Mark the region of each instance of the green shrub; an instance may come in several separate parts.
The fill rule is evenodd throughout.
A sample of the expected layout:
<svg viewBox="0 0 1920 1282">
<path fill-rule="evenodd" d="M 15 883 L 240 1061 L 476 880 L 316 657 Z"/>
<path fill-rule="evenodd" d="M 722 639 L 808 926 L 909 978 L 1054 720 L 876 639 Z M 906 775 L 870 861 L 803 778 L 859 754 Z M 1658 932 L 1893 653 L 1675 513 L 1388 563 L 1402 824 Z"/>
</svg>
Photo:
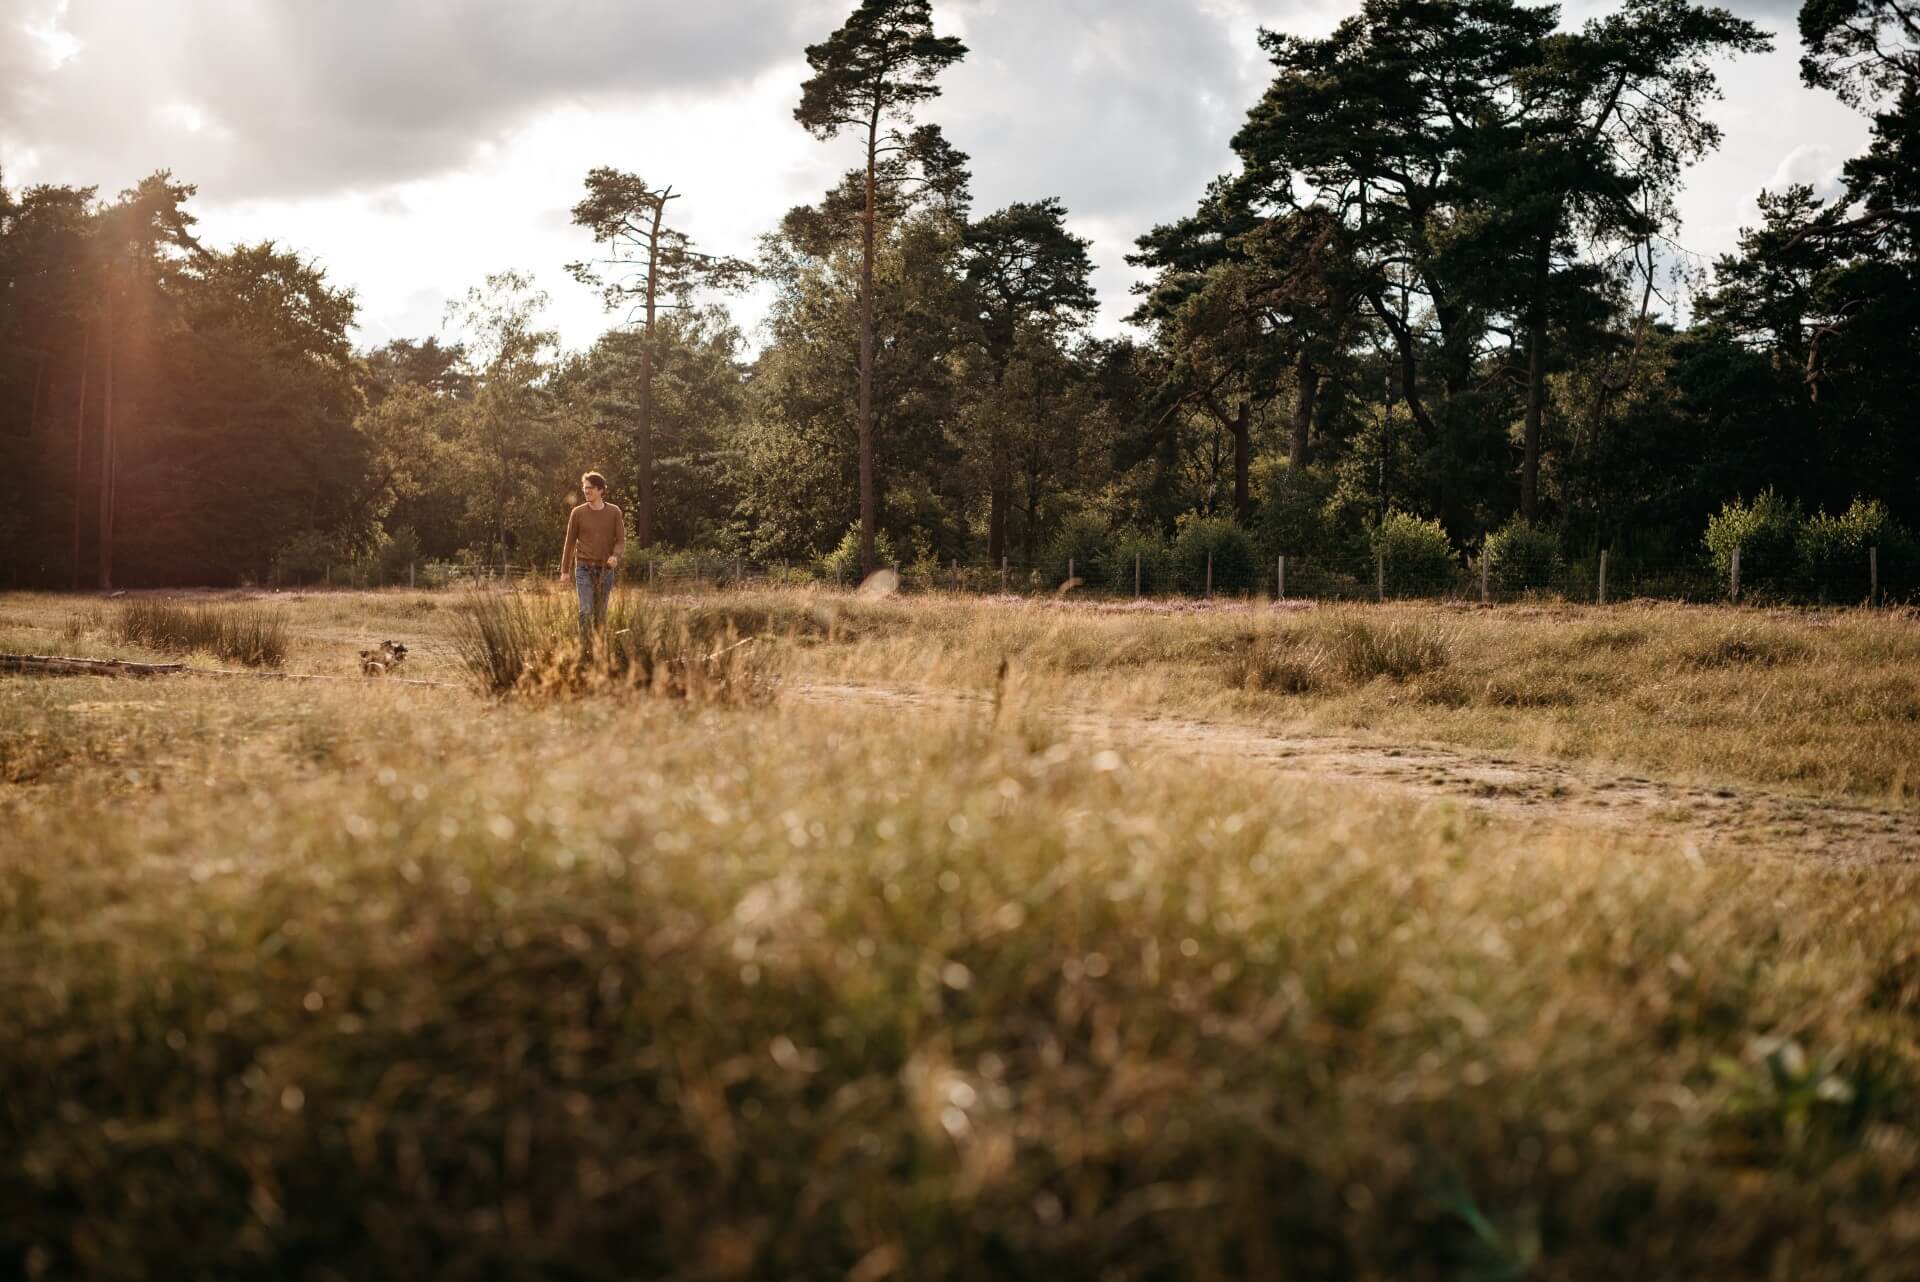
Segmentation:
<svg viewBox="0 0 1920 1282">
<path fill-rule="evenodd" d="M 1279 465 L 1269 470 L 1256 520 L 1257 541 L 1263 565 L 1282 555 L 1292 558 L 1321 557 L 1337 551 L 1338 535 L 1327 508 L 1334 489 L 1334 478 L 1312 470 Z"/>
<path fill-rule="evenodd" d="M 832 582 L 857 586 L 860 580 L 860 525 L 856 522 L 850 525 L 837 547 L 819 559 L 818 566 L 820 575 Z M 885 530 L 877 530 L 875 537 L 875 558 L 880 567 L 899 567 L 902 561 L 895 543 Z"/>
<path fill-rule="evenodd" d="M 1391 508 L 1371 536 L 1371 551 L 1384 561 L 1385 590 L 1392 595 L 1437 594 L 1453 587 L 1458 576 L 1454 550 L 1446 532 L 1438 520 L 1419 518 Z"/>
<path fill-rule="evenodd" d="M 666 548 L 659 545 L 644 548 L 629 538 L 620 569 L 620 580 L 631 586 L 646 586 L 650 580 L 659 587 L 695 583 L 716 583 L 732 577 L 737 560 L 735 554 L 710 547 Z"/>
<path fill-rule="evenodd" d="M 1870 587 L 1869 549 L 1880 548 L 1883 582 L 1892 559 L 1888 553 L 1906 541 L 1882 502 L 1856 498 L 1842 515 L 1830 516 L 1822 510 L 1804 521 L 1798 533 L 1799 564 L 1812 589 L 1838 601 L 1863 601 Z M 1745 574 L 1745 555 L 1743 551 L 1743 579 Z"/>
<path fill-rule="evenodd" d="M 1494 585 L 1505 591 L 1523 591 L 1543 589 L 1551 584 L 1560 564 L 1559 540 L 1556 531 L 1529 523 L 1516 515 L 1487 537 L 1485 552 L 1489 560 L 1489 577 Z"/>
<path fill-rule="evenodd" d="M 1772 488 L 1766 489 L 1749 504 L 1736 500 L 1724 504 L 1720 512 L 1709 520 L 1703 540 L 1719 580 L 1729 582 L 1734 551 L 1739 550 L 1742 587 L 1780 589 L 1791 585 L 1799 568 L 1799 544 L 1803 516 L 1800 503 L 1781 498 Z"/>
<path fill-rule="evenodd" d="M 1106 563 L 1113 544 L 1113 536 L 1103 521 L 1089 514 L 1077 514 L 1066 519 L 1049 543 L 1042 568 L 1043 580 L 1055 585 L 1065 581 L 1070 560 L 1076 576 L 1089 586 L 1113 586 L 1105 577 Z M 1132 580 L 1130 569 L 1125 583 L 1130 590 Z"/>
<path fill-rule="evenodd" d="M 1247 532 L 1232 521 L 1224 518 L 1192 517 L 1184 521 L 1174 541 L 1172 555 L 1176 584 L 1185 592 L 1198 594 L 1206 590 L 1209 577 L 1209 556 L 1211 560 L 1211 583 L 1213 591 L 1233 593 L 1251 590 L 1257 585 L 1259 578 L 1252 541 Z"/>
<path fill-rule="evenodd" d="M 1153 532 L 1130 531 L 1116 534 L 1100 568 L 1104 582 L 1117 592 L 1130 593 L 1134 590 L 1137 557 L 1140 591 L 1146 595 L 1165 594 L 1174 588 L 1172 552 L 1166 540 Z"/>
</svg>

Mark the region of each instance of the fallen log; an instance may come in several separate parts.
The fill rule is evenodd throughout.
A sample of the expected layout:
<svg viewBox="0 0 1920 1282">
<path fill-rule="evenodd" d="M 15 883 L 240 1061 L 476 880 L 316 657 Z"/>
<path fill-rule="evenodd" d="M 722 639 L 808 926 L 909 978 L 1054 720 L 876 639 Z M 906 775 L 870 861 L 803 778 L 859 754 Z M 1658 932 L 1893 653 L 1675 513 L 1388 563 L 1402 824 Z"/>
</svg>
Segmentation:
<svg viewBox="0 0 1920 1282">
<path fill-rule="evenodd" d="M 113 659 L 97 659 L 56 656 L 0 654 L 0 670 L 49 675 L 146 676 L 181 674 L 187 670 L 184 664 L 155 664 Z"/>
<path fill-rule="evenodd" d="M 148 663 L 115 659 L 97 659 L 74 657 L 0 654 L 0 672 L 17 672 L 36 675 L 84 675 L 114 677 L 199 676 L 298 681 L 366 681 L 375 679 L 321 674 L 299 674 L 276 671 L 249 671 L 196 668 L 176 663 Z M 459 689 L 459 683 L 416 678 L 385 677 L 377 679 L 389 684 Z"/>
</svg>

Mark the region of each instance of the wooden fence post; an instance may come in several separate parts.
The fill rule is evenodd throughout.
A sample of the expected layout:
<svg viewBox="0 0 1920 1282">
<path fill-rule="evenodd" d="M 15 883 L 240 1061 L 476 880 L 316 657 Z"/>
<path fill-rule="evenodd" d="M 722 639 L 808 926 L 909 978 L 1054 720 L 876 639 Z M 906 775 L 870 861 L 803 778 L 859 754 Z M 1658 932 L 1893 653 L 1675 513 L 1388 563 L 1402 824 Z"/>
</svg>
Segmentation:
<svg viewBox="0 0 1920 1282">
<path fill-rule="evenodd" d="M 1141 597 L 1141 554 L 1136 550 L 1135 565 L 1135 596 L 1137 600 Z"/>
<path fill-rule="evenodd" d="M 1732 551 L 1730 571 L 1730 598 L 1733 603 L 1738 604 L 1740 589 L 1740 548 L 1736 546 Z"/>
<path fill-rule="evenodd" d="M 1277 600 L 1284 600 L 1286 596 L 1285 587 L 1285 555 L 1280 555 L 1277 560 Z"/>
<path fill-rule="evenodd" d="M 1068 559 L 1067 570 L 1067 579 L 1069 583 L 1073 580 L 1075 564 L 1074 558 L 1070 556 Z"/>
<path fill-rule="evenodd" d="M 1483 606 L 1490 603 L 1490 550 L 1483 545 L 1482 556 L 1480 560 L 1480 599 Z"/>
<path fill-rule="evenodd" d="M 1379 603 L 1384 603 L 1384 551 L 1376 552 L 1376 598 Z"/>
<path fill-rule="evenodd" d="M 1006 594 L 1008 587 L 1008 569 L 1009 563 L 1007 555 L 1003 553 L 1002 562 L 1000 571 L 1001 593 L 1002 595 Z"/>
<path fill-rule="evenodd" d="M 1869 547 L 1870 590 L 1868 600 L 1869 606 L 1878 605 L 1878 581 L 1877 546 Z"/>
<path fill-rule="evenodd" d="M 409 561 L 409 590 L 415 589 L 416 583 L 415 562 Z"/>
<path fill-rule="evenodd" d="M 1206 585 L 1205 596 L 1210 599 L 1212 591 L 1213 579 L 1213 554 L 1210 549 L 1207 555 L 1206 578 Z"/>
<path fill-rule="evenodd" d="M 1604 548 L 1599 553 L 1598 586 L 1597 604 L 1602 605 L 1606 604 L 1607 570 L 1608 553 Z"/>
</svg>

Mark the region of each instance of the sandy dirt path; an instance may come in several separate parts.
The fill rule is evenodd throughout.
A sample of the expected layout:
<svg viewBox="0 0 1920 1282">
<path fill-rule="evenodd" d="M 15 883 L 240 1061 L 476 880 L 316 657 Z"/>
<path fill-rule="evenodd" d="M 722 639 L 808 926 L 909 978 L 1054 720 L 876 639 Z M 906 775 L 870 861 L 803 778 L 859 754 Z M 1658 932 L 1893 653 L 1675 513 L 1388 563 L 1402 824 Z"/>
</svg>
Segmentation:
<svg viewBox="0 0 1920 1282">
<path fill-rule="evenodd" d="M 1920 863 L 1920 814 L 1742 786 L 1709 786 L 1663 781 L 1597 763 L 1552 762 L 1426 743 L 1391 744 L 1335 735 L 1293 734 L 1242 723 L 1203 721 L 1164 715 L 1132 716 L 1081 708 L 1036 709 L 1045 720 L 1070 735 L 1117 748 L 1151 749 L 1260 765 L 1281 774 L 1379 788 L 1420 798 L 1448 800 L 1510 818 L 1672 837 L 1680 850 L 1857 863 Z M 990 713 L 987 697 L 910 686 L 842 683 L 800 683 L 786 691 L 800 701 L 892 711 Z"/>
</svg>

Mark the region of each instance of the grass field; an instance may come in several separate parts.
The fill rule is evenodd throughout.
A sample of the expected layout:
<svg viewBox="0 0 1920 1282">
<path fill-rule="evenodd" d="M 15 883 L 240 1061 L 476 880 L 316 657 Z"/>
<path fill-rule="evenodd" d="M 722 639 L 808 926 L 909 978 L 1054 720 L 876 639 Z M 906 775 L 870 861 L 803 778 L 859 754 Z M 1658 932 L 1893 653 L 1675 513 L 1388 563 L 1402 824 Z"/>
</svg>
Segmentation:
<svg viewBox="0 0 1920 1282">
<path fill-rule="evenodd" d="M 1479 752 L 1911 815 L 1920 739 L 1920 624 L 1912 616 L 1655 609 L 1130 610 L 937 598 L 891 601 L 781 593 L 684 599 L 619 616 L 654 647 L 753 637 L 725 684 L 552 680 L 493 697 L 461 660 L 473 603 L 450 595 L 340 593 L 208 606 L 281 613 L 286 672 L 341 679 L 0 677 L 0 1277 L 103 1278 L 1863 1278 L 1912 1278 L 1920 1227 L 1920 863 L 1786 855 L 1495 809 L 1088 733 L 1069 706 Z M 142 657 L 111 602 L 0 597 L 0 652 Z M 850 683 L 974 696 L 882 709 L 803 694 Z M 410 646 L 409 685 L 358 678 L 354 651 L 390 637 Z"/>
</svg>

